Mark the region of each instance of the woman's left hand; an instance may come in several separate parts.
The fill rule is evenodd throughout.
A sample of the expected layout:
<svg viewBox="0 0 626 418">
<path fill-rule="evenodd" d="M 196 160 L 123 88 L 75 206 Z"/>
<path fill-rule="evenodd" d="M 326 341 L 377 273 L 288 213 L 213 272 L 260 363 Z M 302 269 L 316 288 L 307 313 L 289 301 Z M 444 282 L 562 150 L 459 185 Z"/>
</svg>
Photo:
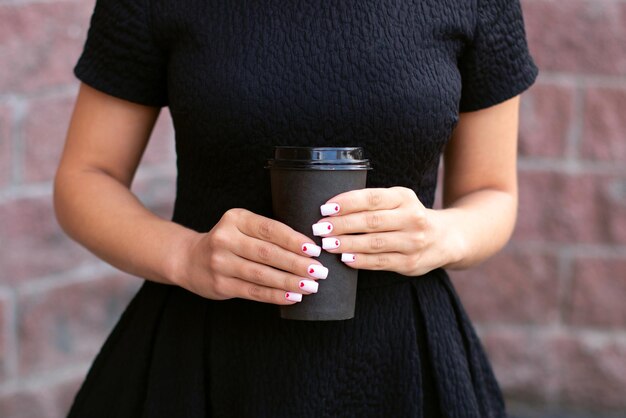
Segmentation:
<svg viewBox="0 0 626 418">
<path fill-rule="evenodd" d="M 360 269 L 393 271 L 408 276 L 418 276 L 455 261 L 455 250 L 451 232 L 446 226 L 441 211 L 427 209 L 419 200 L 413 190 L 404 187 L 357 189 L 335 196 L 320 208 L 323 215 L 328 216 L 312 226 L 314 235 L 323 237 L 323 247 L 326 251 L 342 255 L 342 260 L 350 267 Z"/>
</svg>

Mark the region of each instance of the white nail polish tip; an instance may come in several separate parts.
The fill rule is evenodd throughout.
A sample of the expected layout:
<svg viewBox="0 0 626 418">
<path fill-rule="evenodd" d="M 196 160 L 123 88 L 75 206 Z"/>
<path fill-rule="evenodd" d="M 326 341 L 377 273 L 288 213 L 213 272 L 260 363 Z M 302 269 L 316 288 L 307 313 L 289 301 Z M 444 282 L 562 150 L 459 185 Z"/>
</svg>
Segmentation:
<svg viewBox="0 0 626 418">
<path fill-rule="evenodd" d="M 317 236 L 326 235 L 332 232 L 333 228 L 332 224 L 328 222 L 321 222 L 312 225 L 313 235 Z"/>
<path fill-rule="evenodd" d="M 298 302 L 302 301 L 302 294 L 297 293 L 293 292 L 288 292 L 286 293 L 285 294 L 285 298 L 290 301 Z"/>
<path fill-rule="evenodd" d="M 312 280 L 301 280 L 299 284 L 300 289 L 307 292 L 313 293 L 317 293 L 319 285 L 316 281 Z"/>
<path fill-rule="evenodd" d="M 350 253 L 343 253 L 341 256 L 341 261 L 346 263 L 350 263 L 355 261 L 356 259 L 355 255 Z"/>
<path fill-rule="evenodd" d="M 321 214 L 324 216 L 328 216 L 333 215 L 339 212 L 340 208 L 340 206 L 336 203 L 331 203 L 333 202 L 322 205 L 320 208 Z"/>
<path fill-rule="evenodd" d="M 339 247 L 340 245 L 340 241 L 336 238 L 331 238 L 323 238 L 322 241 L 322 248 L 326 250 L 331 249 L 335 249 Z"/>
<path fill-rule="evenodd" d="M 308 267 L 308 274 L 312 277 L 319 279 L 326 279 L 328 275 L 328 269 L 320 265 L 314 264 Z"/>
<path fill-rule="evenodd" d="M 312 243 L 306 243 L 302 245 L 302 251 L 306 254 L 314 257 L 318 257 L 321 253 L 322 248 Z"/>
</svg>

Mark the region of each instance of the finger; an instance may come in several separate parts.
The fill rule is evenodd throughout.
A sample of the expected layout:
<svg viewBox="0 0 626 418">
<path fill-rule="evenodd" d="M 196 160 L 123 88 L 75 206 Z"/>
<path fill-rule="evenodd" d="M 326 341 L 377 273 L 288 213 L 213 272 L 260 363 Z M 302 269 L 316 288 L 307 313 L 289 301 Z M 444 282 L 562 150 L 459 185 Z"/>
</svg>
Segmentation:
<svg viewBox="0 0 626 418">
<path fill-rule="evenodd" d="M 243 259 L 239 259 L 237 263 L 233 263 L 230 267 L 225 269 L 225 273 L 230 276 L 240 278 L 253 284 L 280 290 L 310 294 L 318 291 L 318 283 L 313 279 L 309 277 L 303 277 L 291 274 L 268 266 Z"/>
<path fill-rule="evenodd" d="M 358 253 L 354 254 L 348 253 L 342 253 L 342 261 L 349 267 L 357 269 L 398 271 L 397 266 L 403 266 L 408 263 L 408 259 L 406 255 L 399 253 L 386 253 L 370 254 Z"/>
<path fill-rule="evenodd" d="M 239 278 L 229 278 L 223 286 L 223 292 L 231 296 L 229 297 L 234 297 L 279 305 L 292 305 L 297 303 L 302 300 L 303 294 L 299 292 L 294 292 L 258 285 Z"/>
<path fill-rule="evenodd" d="M 405 194 L 411 190 L 400 187 L 395 187 L 391 188 L 370 188 L 350 191 L 337 195 L 320 207 L 321 216 L 329 216 L 342 215 L 364 211 L 391 209 L 399 207 L 406 198 Z"/>
<path fill-rule="evenodd" d="M 240 232 L 250 237 L 256 238 L 263 241 L 270 242 L 295 254 L 312 257 L 320 256 L 321 247 L 317 246 L 310 238 L 294 230 L 290 227 L 278 221 L 258 215 L 246 210 L 242 210 L 234 211 L 234 215 L 239 218 L 235 220 L 235 224 Z"/>
<path fill-rule="evenodd" d="M 313 234 L 317 236 L 333 236 L 347 234 L 381 232 L 395 231 L 400 230 L 405 226 L 405 222 L 396 210 L 380 210 L 378 211 L 368 211 L 355 213 L 329 218 L 322 219 L 317 223 L 312 226 Z"/>
<path fill-rule="evenodd" d="M 320 279 L 326 279 L 329 270 L 316 260 L 295 254 L 273 243 L 254 238 L 247 236 L 242 236 L 232 250 L 237 255 L 245 259 L 264 265 L 270 266 L 293 274 L 297 276 Z"/>
<path fill-rule="evenodd" d="M 385 233 L 373 233 L 358 235 L 345 235 L 328 237 L 322 239 L 322 248 L 327 251 L 333 253 L 366 253 L 373 254 L 389 252 L 397 252 L 405 254 L 409 254 L 418 249 L 418 244 L 417 233 L 395 232 L 387 232 Z"/>
</svg>

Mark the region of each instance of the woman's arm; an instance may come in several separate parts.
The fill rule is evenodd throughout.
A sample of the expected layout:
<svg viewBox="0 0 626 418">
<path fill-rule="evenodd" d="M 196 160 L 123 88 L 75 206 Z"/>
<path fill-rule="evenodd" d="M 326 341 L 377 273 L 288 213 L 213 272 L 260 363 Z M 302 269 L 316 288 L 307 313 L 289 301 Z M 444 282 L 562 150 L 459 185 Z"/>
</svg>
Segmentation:
<svg viewBox="0 0 626 418">
<path fill-rule="evenodd" d="M 124 271 L 157 282 L 179 285 L 204 297 L 218 299 L 238 297 L 279 304 L 293 304 L 294 294 L 315 292 L 315 279 L 324 275 L 324 268 L 303 251 L 303 245 L 311 240 L 285 225 L 241 209 L 229 210 L 209 233 L 199 233 L 158 217 L 145 208 L 129 189 L 159 110 L 112 97 L 82 84 L 67 135 L 66 144 L 55 179 L 54 199 L 56 214 L 60 224 L 68 234 L 104 260 Z"/>
<path fill-rule="evenodd" d="M 353 268 L 394 271 L 407 275 L 420 275 L 439 267 L 459 269 L 475 265 L 501 249 L 510 237 L 515 222 L 517 207 L 516 155 L 519 105 L 519 96 L 500 104 L 474 112 L 462 114 L 453 135 L 444 152 L 444 210 L 425 209 L 412 190 L 401 187 L 385 189 L 369 189 L 347 192 L 331 198 L 328 202 L 338 204 L 340 211 L 332 216 L 318 221 L 333 223 L 333 235 L 325 249 L 334 253 L 349 253 L 344 259 Z"/>
<path fill-rule="evenodd" d="M 68 132 L 65 146 L 55 179 L 54 188 L 54 202 L 57 218 L 60 224 L 69 235 L 102 259 L 124 271 L 156 281 L 171 284 L 174 280 L 174 259 L 170 256 L 192 236 L 191 231 L 159 218 L 144 207 L 129 189 L 154 124 L 159 113 L 159 109 L 136 104 L 107 95 L 83 84 L 80 89 Z"/>
<path fill-rule="evenodd" d="M 456 230 L 459 238 L 459 259 L 444 266 L 453 269 L 461 269 L 477 264 L 499 251 L 509 239 L 515 224 L 518 201 L 517 170 L 517 150 L 519 107 L 519 96 L 500 104 L 483 110 L 461 114 L 459 123 L 444 153 L 444 175 L 443 202 L 444 210 L 440 212 L 452 229 Z"/>
</svg>

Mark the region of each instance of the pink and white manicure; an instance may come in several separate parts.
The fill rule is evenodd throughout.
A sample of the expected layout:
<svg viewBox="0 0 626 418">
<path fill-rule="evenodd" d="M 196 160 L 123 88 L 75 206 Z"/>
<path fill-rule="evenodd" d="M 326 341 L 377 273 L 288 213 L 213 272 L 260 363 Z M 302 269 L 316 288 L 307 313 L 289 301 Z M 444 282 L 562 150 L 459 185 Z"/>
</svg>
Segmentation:
<svg viewBox="0 0 626 418">
<path fill-rule="evenodd" d="M 321 254 L 321 252 L 322 248 L 312 243 L 306 243 L 304 244 L 303 244 L 301 249 L 303 253 L 304 253 L 310 256 L 317 257 Z"/>
<path fill-rule="evenodd" d="M 285 295 L 285 299 L 295 302 L 301 302 L 302 300 L 302 294 L 297 293 L 293 292 L 286 292 Z"/>
<path fill-rule="evenodd" d="M 343 253 L 341 256 L 341 261 L 345 263 L 351 263 L 355 261 L 356 260 L 356 256 L 354 254 L 348 253 Z"/>
<path fill-rule="evenodd" d="M 313 235 L 316 236 L 326 235 L 331 233 L 333 229 L 333 225 L 329 222 L 321 222 L 312 225 Z"/>
<path fill-rule="evenodd" d="M 331 237 L 329 238 L 323 238 L 322 241 L 322 248 L 326 250 L 339 248 L 338 247 L 340 246 L 340 241 L 336 238 Z"/>
<path fill-rule="evenodd" d="M 336 214 L 339 212 L 340 208 L 339 204 L 331 202 L 320 206 L 320 210 L 322 215 L 325 216 L 331 216 Z"/>
<path fill-rule="evenodd" d="M 316 281 L 312 280 L 308 280 L 304 279 L 299 282 L 299 285 L 300 289 L 306 292 L 313 293 L 317 293 L 319 286 L 319 285 Z"/>
<path fill-rule="evenodd" d="M 319 279 L 326 279 L 328 275 L 328 269 L 320 265 L 316 264 L 313 264 L 309 266 L 307 271 L 310 276 Z"/>
</svg>

